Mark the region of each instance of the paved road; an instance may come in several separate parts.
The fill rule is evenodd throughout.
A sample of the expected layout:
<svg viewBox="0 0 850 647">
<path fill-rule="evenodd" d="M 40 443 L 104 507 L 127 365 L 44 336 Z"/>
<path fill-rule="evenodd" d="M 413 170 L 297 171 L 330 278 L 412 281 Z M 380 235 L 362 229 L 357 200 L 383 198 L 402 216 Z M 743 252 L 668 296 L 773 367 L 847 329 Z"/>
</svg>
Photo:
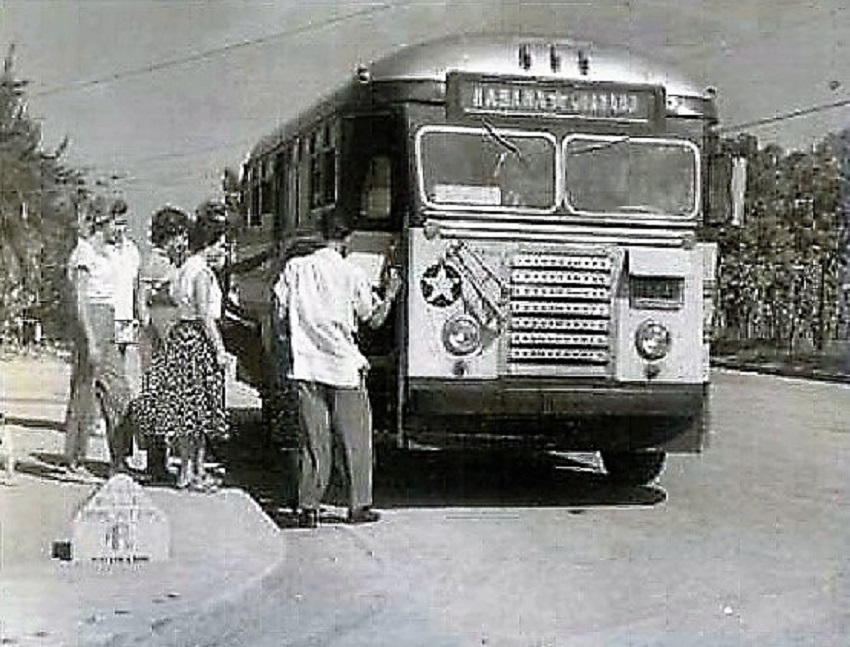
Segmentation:
<svg viewBox="0 0 850 647">
<path fill-rule="evenodd" d="M 503 645 L 648 645 L 717 647 L 727 645 L 847 645 L 850 640 L 850 508 L 850 387 L 721 372 L 715 377 L 714 436 L 710 450 L 701 456 L 672 456 L 659 487 L 615 489 L 598 473 L 565 460 L 550 464 L 456 455 L 388 456 L 378 476 L 377 503 L 387 511 L 383 522 L 366 528 L 329 524 L 315 531 L 287 530 L 289 561 L 255 595 L 215 615 L 172 626 L 159 636 L 162 644 L 273 646 L 286 645 L 380 646 Z"/>
</svg>

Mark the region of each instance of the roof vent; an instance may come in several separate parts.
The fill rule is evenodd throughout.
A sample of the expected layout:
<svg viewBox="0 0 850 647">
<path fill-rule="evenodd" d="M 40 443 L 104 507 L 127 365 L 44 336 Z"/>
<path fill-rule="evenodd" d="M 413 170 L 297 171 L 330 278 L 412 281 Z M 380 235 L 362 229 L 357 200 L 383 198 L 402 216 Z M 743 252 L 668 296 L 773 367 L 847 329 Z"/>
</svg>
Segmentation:
<svg viewBox="0 0 850 647">
<path fill-rule="evenodd" d="M 553 43 L 550 47 L 550 67 L 552 72 L 556 72 L 560 71 L 561 67 L 561 59 L 560 55 L 557 50 L 556 46 Z"/>
<path fill-rule="evenodd" d="M 532 59 L 530 46 L 528 44 L 524 44 L 519 47 L 518 58 L 519 56 L 519 66 L 526 71 L 530 69 L 532 64 Z"/>
<path fill-rule="evenodd" d="M 584 50 L 578 50 L 577 54 L 578 60 L 578 67 L 581 74 L 585 76 L 589 73 L 590 62 L 588 57 Z"/>
</svg>

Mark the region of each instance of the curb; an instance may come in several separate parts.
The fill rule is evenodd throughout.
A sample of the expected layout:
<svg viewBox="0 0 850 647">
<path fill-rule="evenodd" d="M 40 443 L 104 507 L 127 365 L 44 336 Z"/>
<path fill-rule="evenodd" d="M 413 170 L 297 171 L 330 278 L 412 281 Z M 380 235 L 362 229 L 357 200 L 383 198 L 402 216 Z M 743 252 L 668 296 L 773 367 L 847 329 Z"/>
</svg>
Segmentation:
<svg viewBox="0 0 850 647">
<path fill-rule="evenodd" d="M 784 377 L 839 384 L 850 384 L 850 375 L 842 373 L 818 370 L 799 369 L 783 366 L 771 366 L 747 362 L 739 362 L 734 360 L 712 359 L 710 364 L 714 368 L 730 369 L 743 372 Z"/>
<path fill-rule="evenodd" d="M 255 500 L 240 489 L 241 494 L 248 500 L 269 526 L 273 527 L 282 545 L 277 558 L 271 561 L 262 570 L 235 586 L 224 587 L 224 590 L 197 604 L 150 620 L 143 628 L 109 632 L 82 643 L 94 647 L 116 647 L 149 644 L 151 640 L 161 640 L 160 630 L 180 621 L 191 619 L 195 623 L 202 622 L 207 618 L 221 613 L 224 608 L 237 605 L 239 601 L 257 589 L 265 587 L 286 559 L 285 535 L 281 530 Z"/>
</svg>

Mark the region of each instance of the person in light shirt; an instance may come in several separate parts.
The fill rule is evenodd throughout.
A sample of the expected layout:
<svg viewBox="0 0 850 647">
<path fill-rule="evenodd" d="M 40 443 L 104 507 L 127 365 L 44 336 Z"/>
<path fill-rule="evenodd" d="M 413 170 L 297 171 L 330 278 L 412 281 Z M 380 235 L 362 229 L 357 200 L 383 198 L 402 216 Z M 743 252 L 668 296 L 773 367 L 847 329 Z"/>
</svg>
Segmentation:
<svg viewBox="0 0 850 647">
<path fill-rule="evenodd" d="M 83 367 L 84 357 L 82 350 L 83 345 L 80 337 L 76 284 L 77 261 L 84 248 L 90 246 L 91 226 L 91 210 L 75 201 L 69 205 L 76 217 L 77 239 L 66 263 L 66 276 L 68 283 L 67 297 L 69 332 L 73 347 L 68 401 L 65 414 L 65 440 L 64 455 L 69 468 L 72 463 L 71 457 L 82 451 L 84 457 L 87 447 L 87 440 L 92 430 L 79 427 L 81 423 L 78 417 L 86 398 L 92 397 L 93 384 L 82 378 L 89 373 Z M 79 463 L 74 469 L 80 469 Z"/>
<path fill-rule="evenodd" d="M 102 412 L 105 423 L 111 459 L 111 473 L 125 471 L 124 460 L 127 451 L 125 421 L 130 399 L 130 395 L 123 369 L 123 362 L 115 340 L 114 275 L 110 247 L 116 240 L 113 215 L 106 200 L 99 197 L 91 205 L 91 236 L 80 238 L 68 261 L 68 272 L 75 298 L 75 319 L 76 387 L 72 394 L 72 413 L 68 430 L 69 438 L 66 446 L 69 469 L 80 477 L 92 477 L 84 464 L 87 453 L 88 437 L 96 421 Z"/>
<path fill-rule="evenodd" d="M 219 328 L 222 306 L 222 291 L 215 271 L 221 268 L 225 260 L 227 224 L 223 205 L 208 201 L 198 208 L 195 221 L 188 231 L 189 255 L 179 267 L 169 286 L 169 295 L 176 308 L 175 316 L 146 376 L 138 414 L 140 428 L 147 437 L 159 435 L 177 443 L 181 461 L 176 487 L 203 492 L 213 492 L 218 482 L 204 469 L 207 440 L 225 438 L 227 434 L 225 403 L 225 366 L 227 358 Z"/>
<path fill-rule="evenodd" d="M 143 375 L 142 384 L 142 396 L 137 401 L 134 409 L 138 426 L 139 441 L 146 450 L 146 470 L 149 477 L 155 482 L 161 483 L 169 480 L 167 428 L 160 426 L 142 409 L 151 407 L 151 399 L 159 397 L 145 384 L 151 381 L 150 373 L 152 366 L 161 364 L 169 331 L 177 320 L 177 306 L 172 302 L 169 292 L 171 284 L 188 255 L 188 234 L 190 218 L 186 211 L 171 205 L 165 205 L 153 214 L 150 226 L 150 252 L 140 272 L 140 301 L 139 357 Z"/>
<path fill-rule="evenodd" d="M 136 245 L 127 234 L 127 217 L 128 207 L 125 201 L 119 198 L 112 201 L 110 208 L 113 218 L 114 241 L 108 247 L 113 262 L 114 302 L 115 313 L 116 341 L 124 362 L 125 375 L 133 396 L 137 397 L 141 390 L 141 371 L 137 340 L 139 320 L 143 307 L 138 303 L 142 296 L 139 286 L 140 254 Z"/>
<path fill-rule="evenodd" d="M 351 523 L 377 522 L 379 515 L 372 507 L 372 419 L 366 383 L 367 362 L 354 339 L 361 323 L 377 329 L 384 323 L 401 286 L 399 275 L 394 269 L 384 273 L 383 297 L 377 296 L 365 272 L 344 257 L 352 232 L 340 217 L 331 215 L 323 222 L 325 246 L 309 255 L 292 258 L 286 264 L 273 288 L 276 316 L 287 338 L 284 342 L 289 352 L 288 379 L 295 381 L 298 395 L 300 423 L 300 473 L 298 499 L 300 527 L 315 527 L 318 522 L 318 511 L 330 478 L 334 436 L 341 442 L 344 460 L 343 470 L 350 498 L 347 520 Z"/>
</svg>

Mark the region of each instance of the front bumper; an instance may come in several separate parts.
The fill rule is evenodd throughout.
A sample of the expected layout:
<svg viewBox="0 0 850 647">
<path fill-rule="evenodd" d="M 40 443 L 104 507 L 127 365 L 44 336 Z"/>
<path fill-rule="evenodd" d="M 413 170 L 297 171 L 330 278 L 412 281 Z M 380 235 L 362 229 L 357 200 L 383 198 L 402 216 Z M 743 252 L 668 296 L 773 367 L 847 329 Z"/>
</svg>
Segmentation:
<svg viewBox="0 0 850 647">
<path fill-rule="evenodd" d="M 516 438 L 536 444 L 554 444 L 560 447 L 578 450 L 620 450 L 656 448 L 672 451 L 700 451 L 704 445 L 708 415 L 708 384 L 616 384 L 602 381 L 570 382 L 529 379 L 503 379 L 505 380 L 449 383 L 443 380 L 416 380 L 410 382 L 405 410 L 405 430 L 410 430 L 412 436 L 446 439 L 454 435 L 470 438 L 476 436 Z"/>
<path fill-rule="evenodd" d="M 614 384 L 607 382 L 569 383 L 529 379 L 519 380 L 506 380 L 448 383 L 444 380 L 412 380 L 409 385 L 408 411 L 421 415 L 464 415 L 510 417 L 537 416 L 552 416 L 560 418 L 607 416 L 689 416 L 702 412 L 707 396 L 707 384 Z"/>
</svg>

